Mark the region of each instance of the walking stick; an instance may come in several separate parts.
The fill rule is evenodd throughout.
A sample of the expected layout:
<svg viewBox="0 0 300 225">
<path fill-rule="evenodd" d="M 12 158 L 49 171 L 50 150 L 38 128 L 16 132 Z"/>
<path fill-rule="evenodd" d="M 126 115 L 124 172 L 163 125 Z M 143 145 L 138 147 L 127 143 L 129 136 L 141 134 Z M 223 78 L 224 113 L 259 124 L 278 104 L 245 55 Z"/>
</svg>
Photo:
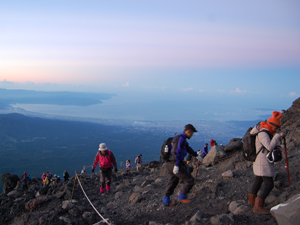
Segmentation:
<svg viewBox="0 0 300 225">
<path fill-rule="evenodd" d="M 288 160 L 287 153 L 286 144 L 286 140 L 284 136 L 283 138 L 284 142 L 285 154 L 286 160 L 286 164 L 288 176 L 288 181 L 290 187 L 290 180 L 289 171 Z"/>
</svg>

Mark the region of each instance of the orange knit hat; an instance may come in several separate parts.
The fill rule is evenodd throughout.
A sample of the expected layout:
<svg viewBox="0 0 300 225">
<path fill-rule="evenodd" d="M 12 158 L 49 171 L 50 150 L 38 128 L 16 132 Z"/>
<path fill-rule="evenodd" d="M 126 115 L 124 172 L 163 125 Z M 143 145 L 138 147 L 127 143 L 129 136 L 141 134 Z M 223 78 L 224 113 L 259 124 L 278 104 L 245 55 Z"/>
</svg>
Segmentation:
<svg viewBox="0 0 300 225">
<path fill-rule="evenodd" d="M 271 117 L 265 122 L 261 122 L 260 126 L 260 130 L 264 128 L 268 129 L 272 135 L 273 134 L 276 132 L 277 128 L 279 128 L 281 124 L 280 121 L 280 119 L 282 115 L 281 113 L 277 111 L 273 111 L 272 113 L 272 117 Z"/>
<path fill-rule="evenodd" d="M 282 114 L 281 113 L 277 111 L 273 111 L 272 113 L 272 117 L 270 117 L 267 121 L 270 126 L 275 128 L 279 128 L 281 126 L 280 119 L 282 116 Z"/>
</svg>

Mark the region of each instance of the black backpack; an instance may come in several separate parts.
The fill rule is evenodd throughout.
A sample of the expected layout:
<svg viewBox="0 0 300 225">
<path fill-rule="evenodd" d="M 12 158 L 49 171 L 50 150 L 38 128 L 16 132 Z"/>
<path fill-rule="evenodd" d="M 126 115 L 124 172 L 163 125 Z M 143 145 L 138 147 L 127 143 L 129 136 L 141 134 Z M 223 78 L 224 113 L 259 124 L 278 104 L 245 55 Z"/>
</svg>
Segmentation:
<svg viewBox="0 0 300 225">
<path fill-rule="evenodd" d="M 172 143 L 173 137 L 170 137 L 166 140 L 165 140 L 161 147 L 161 151 L 160 156 L 161 160 L 165 161 L 166 162 L 170 161 L 171 160 L 170 156 L 171 156 Z"/>
<path fill-rule="evenodd" d="M 255 134 L 250 134 L 244 137 L 242 141 L 243 145 L 243 154 L 244 158 L 248 161 L 253 162 L 255 161 L 257 156 L 261 151 L 264 147 L 261 148 L 258 153 L 256 153 L 256 149 L 255 144 L 256 136 L 261 132 L 265 132 L 269 134 L 270 137 L 269 131 L 263 130 Z"/>
</svg>

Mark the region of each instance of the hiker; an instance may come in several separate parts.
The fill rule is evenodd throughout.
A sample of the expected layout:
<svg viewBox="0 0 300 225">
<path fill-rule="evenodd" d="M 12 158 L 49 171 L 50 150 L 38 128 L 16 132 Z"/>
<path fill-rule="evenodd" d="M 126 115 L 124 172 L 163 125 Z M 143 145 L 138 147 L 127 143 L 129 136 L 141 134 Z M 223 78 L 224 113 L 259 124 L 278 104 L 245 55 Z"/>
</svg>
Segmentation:
<svg viewBox="0 0 300 225">
<path fill-rule="evenodd" d="M 64 180 L 64 182 L 68 181 L 69 177 L 70 177 L 68 172 L 67 171 L 66 169 L 63 174 Z"/>
<path fill-rule="evenodd" d="M 101 143 L 100 145 L 99 143 L 99 148 L 94 160 L 94 162 L 92 168 L 92 172 L 93 174 L 96 167 L 98 162 L 99 162 L 100 176 L 100 194 L 105 193 L 105 187 L 108 192 L 110 191 L 111 187 L 111 183 L 112 167 L 116 168 L 115 169 L 115 172 L 117 172 L 117 165 L 115 157 L 113 153 L 107 147 L 105 143 Z"/>
<path fill-rule="evenodd" d="M 257 156 L 255 161 L 253 164 L 253 170 L 255 177 L 255 181 L 253 184 L 251 192 L 248 196 L 248 203 L 254 207 L 253 212 L 257 213 L 270 214 L 269 210 L 263 208 L 265 199 L 269 194 L 274 187 L 274 183 L 273 178 L 275 175 L 275 171 L 274 164 L 269 162 L 266 157 L 267 153 L 277 148 L 282 149 L 278 145 L 281 138 L 285 136 L 283 132 L 275 134 L 277 130 L 281 126 L 280 119 L 282 115 L 277 111 L 273 111 L 271 117 L 265 122 L 261 122 L 260 126 L 256 126 L 251 130 L 250 134 L 257 134 L 255 142 Z M 262 183 L 264 183 L 264 187 L 260 191 Z M 263 131 L 265 132 L 258 132 Z"/>
<path fill-rule="evenodd" d="M 214 139 L 211 139 L 210 144 L 211 148 L 212 147 L 218 144 L 216 142 Z"/>
<path fill-rule="evenodd" d="M 135 159 L 136 167 L 137 171 L 138 171 L 142 164 L 142 158 L 141 160 L 142 156 L 142 155 L 141 153 L 138 157 L 137 155 L 136 161 Z"/>
<path fill-rule="evenodd" d="M 86 172 L 86 167 L 84 166 L 81 172 L 81 174 L 85 174 Z"/>
<path fill-rule="evenodd" d="M 126 171 L 129 172 L 131 168 L 131 163 L 129 159 L 126 161 Z"/>
<path fill-rule="evenodd" d="M 193 135 L 197 131 L 193 125 L 187 124 L 184 129 L 183 133 L 173 138 L 172 143 L 172 147 L 171 151 L 172 159 L 165 164 L 168 171 L 169 176 L 167 185 L 165 195 L 162 202 L 164 205 L 169 206 L 175 205 L 175 202 L 171 201 L 170 197 L 174 192 L 174 190 L 178 184 L 180 179 L 183 180 L 183 187 L 178 196 L 176 197 L 182 202 L 187 204 L 191 201 L 187 199 L 187 195 L 190 191 L 194 184 L 194 179 L 192 175 L 188 172 L 184 163 L 184 159 L 188 153 L 193 156 L 197 157 L 197 153 L 191 147 L 190 148 L 186 139 L 190 139 Z"/>
<path fill-rule="evenodd" d="M 57 185 L 58 185 L 58 184 L 60 181 L 61 180 L 60 177 L 55 174 L 54 177 L 54 184 Z"/>
<path fill-rule="evenodd" d="M 27 173 L 25 171 L 24 174 L 23 174 L 21 179 L 22 183 L 22 187 L 24 191 L 28 190 L 28 183 L 30 179 L 29 178 Z"/>
<path fill-rule="evenodd" d="M 43 181 L 46 177 L 46 173 L 44 171 L 41 177 Z"/>
<path fill-rule="evenodd" d="M 208 153 L 208 144 L 207 142 L 204 146 L 202 152 L 200 149 L 201 152 L 201 156 L 204 158 Z"/>
</svg>

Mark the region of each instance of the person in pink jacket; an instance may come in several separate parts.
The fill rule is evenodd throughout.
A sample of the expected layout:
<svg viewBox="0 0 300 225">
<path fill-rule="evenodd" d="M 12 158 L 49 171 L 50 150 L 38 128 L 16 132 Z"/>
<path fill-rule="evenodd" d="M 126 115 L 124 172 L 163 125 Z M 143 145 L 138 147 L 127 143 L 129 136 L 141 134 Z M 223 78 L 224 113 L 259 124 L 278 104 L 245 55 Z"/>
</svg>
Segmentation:
<svg viewBox="0 0 300 225">
<path fill-rule="evenodd" d="M 275 176 L 275 172 L 274 163 L 269 162 L 266 156 L 269 152 L 277 148 L 281 150 L 279 143 L 280 139 L 285 136 L 284 133 L 276 133 L 277 129 L 281 127 L 280 119 L 282 115 L 277 111 L 273 111 L 272 116 L 265 122 L 261 122 L 259 126 L 254 127 L 249 134 L 257 134 L 255 142 L 257 156 L 255 161 L 253 164 L 253 170 L 255 177 L 255 181 L 252 187 L 251 193 L 248 196 L 248 203 L 254 207 L 253 212 L 257 213 L 270 214 L 269 210 L 263 208 L 265 199 L 269 194 L 273 188 L 274 184 L 273 177 Z M 262 182 L 265 186 L 261 189 Z"/>
<path fill-rule="evenodd" d="M 100 177 L 100 194 L 105 192 L 105 186 L 107 191 L 110 191 L 111 187 L 111 180 L 112 170 L 113 166 L 115 168 L 115 172 L 117 172 L 117 165 L 115 157 L 113 153 L 107 147 L 105 143 L 101 143 L 98 150 L 99 150 L 96 155 L 94 161 L 92 168 L 92 173 L 94 173 L 94 171 L 99 161 Z"/>
</svg>

